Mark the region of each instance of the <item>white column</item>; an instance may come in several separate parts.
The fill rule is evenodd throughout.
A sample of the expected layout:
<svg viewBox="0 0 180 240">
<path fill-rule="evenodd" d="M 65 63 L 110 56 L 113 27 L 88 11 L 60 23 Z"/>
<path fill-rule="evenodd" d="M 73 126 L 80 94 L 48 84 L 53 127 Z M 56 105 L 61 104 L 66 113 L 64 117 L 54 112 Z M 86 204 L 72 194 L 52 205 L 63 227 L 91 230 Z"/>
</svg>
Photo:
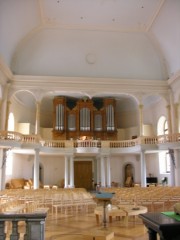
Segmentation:
<svg viewBox="0 0 180 240">
<path fill-rule="evenodd" d="M 179 103 L 175 103 L 177 104 L 174 104 L 175 114 L 175 133 L 179 133 Z"/>
<path fill-rule="evenodd" d="M 176 149 L 178 150 L 175 150 L 175 164 L 174 168 L 175 172 L 175 186 L 180 186 L 180 173 L 179 175 L 180 171 L 180 149 Z"/>
<path fill-rule="evenodd" d="M 8 124 L 9 114 L 10 106 L 11 102 L 9 101 L 7 101 L 6 110 L 6 114 L 5 125 L 5 129 L 7 132 L 8 128 Z"/>
<path fill-rule="evenodd" d="M 34 164 L 34 189 L 38 189 L 39 187 L 39 149 L 35 149 L 35 153 Z"/>
<path fill-rule="evenodd" d="M 97 176 L 97 159 L 95 159 L 93 160 L 94 168 L 94 175 L 93 173 L 94 184 L 96 184 L 98 180 L 96 179 L 98 179 Z"/>
<path fill-rule="evenodd" d="M 64 178 L 64 188 L 67 188 L 69 184 L 68 179 L 69 179 L 69 175 L 68 172 L 69 174 L 68 168 L 69 170 L 68 166 L 69 168 L 68 160 L 68 156 L 65 156 L 65 165 Z"/>
<path fill-rule="evenodd" d="M 74 160 L 73 156 L 70 156 L 70 187 L 73 188 L 74 188 Z"/>
<path fill-rule="evenodd" d="M 170 98 L 167 99 L 167 103 L 169 103 L 168 107 L 167 105 L 168 122 L 168 126 L 169 134 L 175 133 L 177 132 L 176 129 L 177 131 L 176 116 L 176 107 L 174 103 L 174 95 L 172 90 L 170 88 L 169 91 L 169 96 L 166 96 Z"/>
<path fill-rule="evenodd" d="M 100 169 L 101 167 L 101 187 L 105 187 L 105 171 L 104 160 L 104 156 L 101 156 L 100 165 L 101 165 Z"/>
<path fill-rule="evenodd" d="M 171 109 L 170 105 L 167 105 L 166 108 L 167 108 L 168 122 L 168 128 L 169 134 L 172 134 L 172 124 L 171 113 Z"/>
<path fill-rule="evenodd" d="M 4 190 L 5 188 L 5 176 L 6 166 L 7 150 L 5 149 L 0 149 L 0 190 Z"/>
<path fill-rule="evenodd" d="M 3 96 L 1 100 L 1 127 L 0 125 L 1 130 L 7 130 L 8 124 L 9 112 L 10 102 L 8 97 L 9 89 L 11 84 L 9 83 L 7 83 L 3 88 L 2 86 L 3 92 Z"/>
<path fill-rule="evenodd" d="M 7 107 L 5 106 L 7 106 L 7 102 L 3 99 L 1 102 L 1 127 L 0 125 L 1 129 L 1 130 L 5 130 L 6 120 L 6 111 Z"/>
<path fill-rule="evenodd" d="M 141 187 L 146 187 L 146 168 L 145 155 L 144 151 L 141 151 L 140 156 L 141 170 Z"/>
<path fill-rule="evenodd" d="M 35 130 L 35 134 L 38 135 L 40 134 L 40 102 L 36 102 L 36 117 Z"/>
<path fill-rule="evenodd" d="M 111 187 L 111 172 L 110 161 L 110 157 L 108 156 L 107 155 L 106 160 L 107 168 L 106 166 L 107 176 L 107 180 L 106 178 L 107 187 Z"/>
<path fill-rule="evenodd" d="M 143 130 L 143 106 L 141 103 L 139 106 L 139 129 L 140 133 L 139 131 L 140 136 L 143 136 L 144 135 Z"/>
<path fill-rule="evenodd" d="M 3 103 L 2 99 L 0 99 L 0 100 L 0 130 L 2 130 L 2 119 L 3 121 L 2 117 L 4 114 L 2 105 L 3 106 L 2 102 Z"/>
<path fill-rule="evenodd" d="M 171 181 L 169 182 L 171 182 L 171 186 L 175 186 L 175 164 L 176 166 L 175 156 L 177 156 L 176 151 L 176 150 L 171 149 L 169 150 L 170 158 L 170 177 Z"/>
<path fill-rule="evenodd" d="M 98 158 L 100 157 L 96 158 L 96 182 L 98 185 L 101 180 L 100 179 L 101 174 L 100 176 L 100 158 Z"/>
</svg>

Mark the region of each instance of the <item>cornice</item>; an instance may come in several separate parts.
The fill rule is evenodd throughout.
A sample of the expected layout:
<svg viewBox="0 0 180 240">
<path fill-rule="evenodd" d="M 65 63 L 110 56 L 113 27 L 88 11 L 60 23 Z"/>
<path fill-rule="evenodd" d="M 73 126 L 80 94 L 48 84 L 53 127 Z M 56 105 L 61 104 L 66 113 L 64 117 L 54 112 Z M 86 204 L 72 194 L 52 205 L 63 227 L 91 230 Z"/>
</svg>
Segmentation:
<svg viewBox="0 0 180 240">
<path fill-rule="evenodd" d="M 22 89 L 27 90 L 39 89 L 47 91 L 71 91 L 69 92 L 78 91 L 86 91 L 97 92 L 102 93 L 100 92 L 114 93 L 112 94 L 125 92 L 128 93 L 136 93 L 140 91 L 145 93 L 149 92 L 156 93 L 166 93 L 169 87 L 167 81 L 156 80 L 130 79 L 106 78 L 100 78 L 78 77 L 61 77 L 51 76 L 53 77 L 45 76 L 26 76 L 14 75 L 12 82 L 12 88 L 18 90 Z"/>
<path fill-rule="evenodd" d="M 180 70 L 178 70 L 168 81 L 169 86 L 170 85 L 174 83 L 175 83 L 175 82 L 180 80 Z"/>
<path fill-rule="evenodd" d="M 4 62 L 1 56 L 0 59 L 0 68 L 1 78 L 0 80 L 4 82 L 1 83 L 5 83 L 13 78 L 13 75 L 10 69 Z"/>
</svg>

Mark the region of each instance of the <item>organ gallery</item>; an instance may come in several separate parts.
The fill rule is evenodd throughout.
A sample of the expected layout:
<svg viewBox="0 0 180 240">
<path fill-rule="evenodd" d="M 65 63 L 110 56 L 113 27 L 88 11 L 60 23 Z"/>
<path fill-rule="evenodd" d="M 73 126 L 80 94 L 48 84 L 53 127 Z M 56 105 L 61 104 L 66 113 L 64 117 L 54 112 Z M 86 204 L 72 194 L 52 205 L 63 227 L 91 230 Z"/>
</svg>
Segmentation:
<svg viewBox="0 0 180 240">
<path fill-rule="evenodd" d="M 115 99 L 111 98 L 98 98 L 90 99 L 86 97 L 82 99 L 78 99 L 65 97 L 55 97 L 53 101 L 54 110 L 53 115 L 53 139 L 60 139 L 64 140 L 75 139 L 79 139 L 83 140 L 88 139 L 114 140 L 118 139 L 117 138 L 116 113 L 116 103 Z"/>
</svg>

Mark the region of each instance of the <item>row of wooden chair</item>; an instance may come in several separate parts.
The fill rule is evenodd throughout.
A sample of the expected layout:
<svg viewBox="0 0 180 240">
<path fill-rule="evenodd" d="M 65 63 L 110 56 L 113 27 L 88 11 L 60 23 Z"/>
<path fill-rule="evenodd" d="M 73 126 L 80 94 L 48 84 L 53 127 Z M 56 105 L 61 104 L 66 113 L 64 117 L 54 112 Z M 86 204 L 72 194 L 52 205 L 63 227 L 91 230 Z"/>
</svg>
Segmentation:
<svg viewBox="0 0 180 240">
<path fill-rule="evenodd" d="M 175 203 L 180 202 L 180 187 L 167 187 L 159 186 L 161 187 L 147 188 L 149 187 L 143 188 L 105 188 L 101 189 L 101 191 L 114 192 L 114 196 L 112 200 L 112 204 L 118 205 L 121 204 L 134 204 L 139 205 L 146 206 L 150 212 L 161 211 L 169 211 L 173 210 L 174 206 Z"/>
<path fill-rule="evenodd" d="M 16 206 L 20 205 L 25 204 L 26 208 L 26 211 L 34 211 L 37 209 L 50 209 L 53 214 L 59 211 L 65 214 L 76 214 L 82 212 L 92 212 L 96 206 L 96 203 L 94 199 L 92 194 L 88 192 L 84 189 L 78 189 L 76 188 L 72 189 L 41 189 L 35 190 L 31 189 L 27 190 L 21 189 L 0 191 L 0 212 L 6 211 L 13 208 L 13 206 Z M 2 207 L 5 206 L 7 207 Z"/>
</svg>

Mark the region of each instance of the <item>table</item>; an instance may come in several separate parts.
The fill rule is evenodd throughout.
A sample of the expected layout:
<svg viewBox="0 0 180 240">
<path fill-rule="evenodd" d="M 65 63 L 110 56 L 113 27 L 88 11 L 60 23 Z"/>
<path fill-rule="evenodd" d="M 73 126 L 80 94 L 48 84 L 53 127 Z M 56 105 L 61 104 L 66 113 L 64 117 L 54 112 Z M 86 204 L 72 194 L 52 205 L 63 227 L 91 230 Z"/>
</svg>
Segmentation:
<svg viewBox="0 0 180 240">
<path fill-rule="evenodd" d="M 128 223 L 128 217 L 130 216 L 134 216 L 134 217 L 140 214 L 148 212 L 147 211 L 147 207 L 142 206 L 126 205 L 109 205 L 106 207 L 106 211 L 109 218 L 109 222 L 112 222 L 112 217 L 124 217 L 124 219 L 127 226 Z M 99 223 L 99 216 L 102 216 L 103 214 L 103 208 L 101 206 L 97 206 L 99 207 L 96 207 L 94 212 L 96 216 L 96 219 L 98 225 Z"/>
<path fill-rule="evenodd" d="M 144 214 L 140 214 L 139 216 L 143 221 L 144 225 L 147 227 L 149 236 L 149 240 L 157 240 L 157 234 L 159 234 L 160 238 L 160 240 L 179 240 L 180 238 L 180 222 L 173 219 L 161 213 L 148 213 Z"/>
<path fill-rule="evenodd" d="M 139 216 L 139 214 L 147 213 L 148 210 L 147 207 L 143 206 L 139 206 L 138 204 L 138 206 L 130 205 L 118 205 L 119 209 L 121 209 L 125 211 L 127 215 L 126 219 L 125 217 L 126 223 L 127 226 L 128 222 L 128 218 L 129 216 L 133 216 L 135 218 L 137 216 Z"/>
<path fill-rule="evenodd" d="M 127 215 L 127 214 L 123 209 L 119 209 L 118 206 L 112 205 L 109 204 L 106 208 L 106 212 L 109 219 L 109 222 L 112 222 L 112 217 L 119 217 L 121 216 L 126 217 Z M 103 216 L 103 207 L 101 206 L 97 206 L 94 211 L 94 212 L 96 216 L 96 220 L 98 225 L 100 221 L 99 222 L 99 217 L 102 216 Z"/>
</svg>

